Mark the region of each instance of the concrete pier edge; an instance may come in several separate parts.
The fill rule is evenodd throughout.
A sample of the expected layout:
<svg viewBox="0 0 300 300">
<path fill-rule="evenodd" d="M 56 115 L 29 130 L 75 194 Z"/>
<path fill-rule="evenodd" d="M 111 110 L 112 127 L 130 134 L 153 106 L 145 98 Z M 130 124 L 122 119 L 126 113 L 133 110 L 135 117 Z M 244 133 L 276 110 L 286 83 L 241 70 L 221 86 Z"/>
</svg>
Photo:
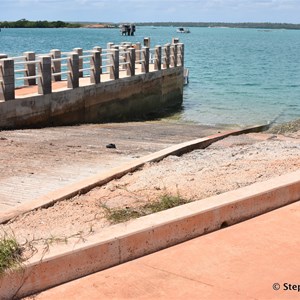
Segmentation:
<svg viewBox="0 0 300 300">
<path fill-rule="evenodd" d="M 191 239 L 240 222 L 294 202 L 300 200 L 300 170 L 267 181 L 253 184 L 243 188 L 187 204 L 121 224 L 115 225 L 105 229 L 100 233 L 92 235 L 87 242 L 73 245 L 65 245 L 52 249 L 51 252 L 41 257 L 34 257 L 21 268 L 7 273 L 0 278 L 1 299 L 12 299 L 34 294 L 52 287 L 105 269 L 149 254 Z"/>
<path fill-rule="evenodd" d="M 260 132 L 268 129 L 270 125 L 259 125 L 239 130 L 235 130 L 213 135 L 207 137 L 201 138 L 178 144 L 156 152 L 137 159 L 131 162 L 123 164 L 119 167 L 116 167 L 104 173 L 90 177 L 77 183 L 72 184 L 37 198 L 4 212 L 0 213 L 0 224 L 6 223 L 11 220 L 23 214 L 36 209 L 49 207 L 57 202 L 69 199 L 77 195 L 86 193 L 92 189 L 103 185 L 114 179 L 118 179 L 130 172 L 133 172 L 147 163 L 152 162 L 157 162 L 170 155 L 181 155 L 197 149 L 203 149 L 215 142 L 232 135 L 238 135 L 253 132 Z"/>
</svg>

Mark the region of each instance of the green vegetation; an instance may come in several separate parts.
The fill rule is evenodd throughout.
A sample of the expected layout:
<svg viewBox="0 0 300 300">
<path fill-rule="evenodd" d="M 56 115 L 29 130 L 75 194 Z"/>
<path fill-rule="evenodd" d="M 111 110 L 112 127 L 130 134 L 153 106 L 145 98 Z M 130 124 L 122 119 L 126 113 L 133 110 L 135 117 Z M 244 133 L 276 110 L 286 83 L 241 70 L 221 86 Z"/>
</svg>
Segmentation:
<svg viewBox="0 0 300 300">
<path fill-rule="evenodd" d="M 61 21 L 55 21 L 51 22 L 47 21 L 31 21 L 24 19 L 22 19 L 14 22 L 10 22 L 4 21 L 5 22 L 0 22 L 0 27 L 5 28 L 65 28 L 65 27 L 69 28 L 73 28 L 80 27 L 81 25 L 77 23 L 68 23 Z"/>
<path fill-rule="evenodd" d="M 4 235 L 0 240 L 0 274 L 1 274 L 6 270 L 11 268 L 21 263 L 22 261 L 22 249 L 20 245 L 18 243 L 15 238 L 10 236 Z"/>
<path fill-rule="evenodd" d="M 300 30 L 300 24 L 278 23 L 253 23 L 249 22 L 241 23 L 234 23 L 212 22 L 149 22 L 147 23 L 138 23 L 135 25 L 142 26 L 163 26 L 186 27 L 218 27 L 241 28 L 245 28 L 266 29 L 291 29 Z"/>
<path fill-rule="evenodd" d="M 125 222 L 131 219 L 134 219 L 143 216 L 143 214 L 141 214 L 141 212 L 136 209 L 130 207 L 122 208 L 110 208 L 107 206 L 103 204 L 102 203 L 101 208 L 103 208 L 105 212 L 105 216 L 111 223 L 115 224 Z"/>
<path fill-rule="evenodd" d="M 180 197 L 179 195 L 175 196 L 164 194 L 156 201 L 150 202 L 136 208 L 132 207 L 118 208 L 109 208 L 106 204 L 101 204 L 101 207 L 104 209 L 106 218 L 112 223 L 114 224 L 129 221 L 127 220 L 138 218 L 147 215 L 165 210 L 181 205 L 188 203 L 190 201 Z"/>
<path fill-rule="evenodd" d="M 145 214 L 149 214 L 159 212 L 165 210 L 181 205 L 188 203 L 189 201 L 180 197 L 179 195 L 174 196 L 166 194 L 163 194 L 160 199 L 156 201 L 148 203 L 143 206 L 143 211 L 144 209 Z"/>
</svg>

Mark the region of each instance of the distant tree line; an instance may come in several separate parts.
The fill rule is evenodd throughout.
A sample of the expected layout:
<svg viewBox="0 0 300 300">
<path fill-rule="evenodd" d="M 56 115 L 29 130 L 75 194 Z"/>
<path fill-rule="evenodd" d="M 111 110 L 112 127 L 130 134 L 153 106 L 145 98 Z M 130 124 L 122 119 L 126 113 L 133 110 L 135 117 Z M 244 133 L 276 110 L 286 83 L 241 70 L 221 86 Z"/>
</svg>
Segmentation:
<svg viewBox="0 0 300 300">
<path fill-rule="evenodd" d="M 249 22 L 241 23 L 233 23 L 213 22 L 150 22 L 146 23 L 138 23 L 135 25 L 142 26 L 163 26 L 186 27 L 218 27 L 241 28 L 245 28 L 266 29 L 292 29 L 299 30 L 300 28 L 300 24 L 280 23 L 253 23 Z"/>
<path fill-rule="evenodd" d="M 75 23 L 68 23 L 61 21 L 51 21 L 53 22 L 45 21 L 31 21 L 24 19 L 23 19 L 13 22 L 3 21 L 5 22 L 0 22 L 0 27 L 3 28 L 66 28 L 64 27 L 71 28 L 79 27 L 82 25 Z"/>
<path fill-rule="evenodd" d="M 146 22 L 144 23 L 136 23 L 136 25 L 141 26 L 160 26 L 187 27 L 218 27 L 241 28 L 269 29 L 289 29 L 300 30 L 300 24 L 280 23 L 253 23 L 249 22 L 241 23 L 235 23 L 213 22 Z M 79 23 L 71 23 L 60 21 L 31 21 L 24 19 L 22 19 L 17 21 L 13 22 L 4 21 L 0 23 L 0 28 L 66 28 L 73 28 L 82 27 L 87 24 L 77 22 Z M 109 23 L 111 27 L 114 25 L 113 23 Z M 120 24 L 115 24 L 116 27 Z"/>
</svg>

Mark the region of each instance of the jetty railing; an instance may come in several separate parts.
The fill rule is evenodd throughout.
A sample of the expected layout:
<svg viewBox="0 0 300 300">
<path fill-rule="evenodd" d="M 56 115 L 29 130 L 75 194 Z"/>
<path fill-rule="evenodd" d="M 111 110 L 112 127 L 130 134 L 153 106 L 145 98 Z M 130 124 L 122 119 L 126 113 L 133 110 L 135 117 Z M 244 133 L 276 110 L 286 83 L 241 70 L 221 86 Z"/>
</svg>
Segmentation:
<svg viewBox="0 0 300 300">
<path fill-rule="evenodd" d="M 178 39 L 173 39 L 172 43 L 168 43 L 163 46 L 157 45 L 153 48 L 150 48 L 150 38 L 144 38 L 144 44 L 125 42 L 118 45 L 111 43 L 107 43 L 107 50 L 97 46 L 90 50 L 84 50 L 81 48 L 75 48 L 69 52 L 63 52 L 58 49 L 52 49 L 49 53 L 43 54 L 37 54 L 33 52 L 24 52 L 22 56 L 14 57 L 9 57 L 4 54 L 0 54 L 0 101 L 6 101 L 15 99 L 15 91 L 16 87 L 23 87 L 37 85 L 38 94 L 44 95 L 52 93 L 52 88 L 53 82 L 63 81 L 67 81 L 67 88 L 74 89 L 79 87 L 80 82 L 80 78 L 89 77 L 91 84 L 100 84 L 102 75 L 108 74 L 109 80 L 116 80 L 120 78 L 120 72 L 124 72 L 123 77 L 136 75 L 136 69 L 139 69 L 141 73 L 148 73 L 150 70 L 150 65 L 153 65 L 153 70 L 158 71 L 164 69 L 172 68 L 184 65 L 184 45 L 180 43 Z M 18 82 L 23 80 L 23 86 Z"/>
</svg>

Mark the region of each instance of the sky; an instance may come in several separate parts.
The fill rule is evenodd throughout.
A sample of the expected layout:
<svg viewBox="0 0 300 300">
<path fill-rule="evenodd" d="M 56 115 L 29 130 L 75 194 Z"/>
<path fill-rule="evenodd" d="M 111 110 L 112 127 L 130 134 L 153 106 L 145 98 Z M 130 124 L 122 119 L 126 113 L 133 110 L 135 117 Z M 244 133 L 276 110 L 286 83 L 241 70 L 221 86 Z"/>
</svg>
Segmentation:
<svg viewBox="0 0 300 300">
<path fill-rule="evenodd" d="M 300 23 L 300 0 L 148 0 L 67 0 L 63 1 L 59 0 L 0 0 L 0 21 L 15 21 L 24 18 L 30 20 L 45 20 L 52 21 L 56 20 L 69 21 L 106 22 L 174 22 L 178 21 L 185 22 L 269 22 L 292 23 Z"/>
</svg>

